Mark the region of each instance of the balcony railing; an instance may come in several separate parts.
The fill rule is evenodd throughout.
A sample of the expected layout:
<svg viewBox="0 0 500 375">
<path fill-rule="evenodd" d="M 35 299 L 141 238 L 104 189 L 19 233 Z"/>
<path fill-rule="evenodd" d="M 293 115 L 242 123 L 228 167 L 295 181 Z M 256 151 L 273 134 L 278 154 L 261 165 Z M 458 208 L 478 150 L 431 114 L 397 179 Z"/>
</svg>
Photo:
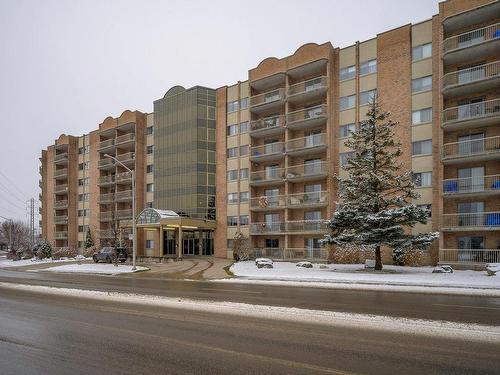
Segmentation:
<svg viewBox="0 0 500 375">
<path fill-rule="evenodd" d="M 302 109 L 297 111 L 291 112 L 287 116 L 287 125 L 291 127 L 297 126 L 304 122 L 310 122 L 314 120 L 322 120 L 326 119 L 327 115 L 327 105 L 320 105 L 310 108 Z"/>
<path fill-rule="evenodd" d="M 442 154 L 443 161 L 453 159 L 473 156 L 493 154 L 500 154 L 500 136 L 493 137 L 490 137 L 479 139 L 445 144 L 443 145 Z"/>
<path fill-rule="evenodd" d="M 454 229 L 458 230 L 465 229 L 474 229 L 478 228 L 488 230 L 500 230 L 500 212 L 479 212 L 477 213 L 469 213 L 447 214 L 442 215 L 442 229 Z"/>
<path fill-rule="evenodd" d="M 67 239 L 68 237 L 68 232 L 66 231 L 55 231 L 54 235 L 55 239 Z"/>
<path fill-rule="evenodd" d="M 285 122 L 285 116 L 273 116 L 255 120 L 250 122 L 250 131 L 251 133 L 255 132 L 259 132 L 271 129 L 275 129 L 284 128 Z"/>
<path fill-rule="evenodd" d="M 328 78 L 325 76 L 315 78 L 302 82 L 291 85 L 288 89 L 288 96 L 290 97 L 296 95 L 315 92 L 322 89 L 326 89 L 328 86 Z"/>
<path fill-rule="evenodd" d="M 108 176 L 103 176 L 99 178 L 98 183 L 99 185 L 103 185 L 114 184 L 115 180 L 115 175 L 110 175 Z"/>
<path fill-rule="evenodd" d="M 115 141 L 116 146 L 117 145 L 128 142 L 135 141 L 135 133 L 129 133 L 117 137 Z"/>
<path fill-rule="evenodd" d="M 109 140 L 105 140 L 99 143 L 98 148 L 98 149 L 102 149 L 114 146 L 115 144 L 115 139 L 107 139 Z"/>
<path fill-rule="evenodd" d="M 327 141 L 327 136 L 324 132 L 320 134 L 316 134 L 307 136 L 302 138 L 298 138 L 290 140 L 286 143 L 286 148 L 287 152 L 292 153 L 296 151 L 309 151 L 312 149 L 324 146 L 326 147 Z"/>
<path fill-rule="evenodd" d="M 54 193 L 66 193 L 68 190 L 68 185 L 66 184 L 63 184 L 59 185 L 55 185 L 54 188 Z"/>
<path fill-rule="evenodd" d="M 127 201 L 132 199 L 132 190 L 128 190 L 124 191 L 116 192 L 114 198 L 117 201 Z"/>
<path fill-rule="evenodd" d="M 449 179 L 443 181 L 443 195 L 449 195 L 466 194 L 473 193 L 475 194 L 480 193 L 500 193 L 500 175 L 491 175 L 489 176 L 478 176 L 465 178 Z"/>
<path fill-rule="evenodd" d="M 479 118 L 496 116 L 500 115 L 500 99 L 495 99 L 486 101 L 469 104 L 448 108 L 443 111 L 443 125 L 452 122 L 470 120 Z"/>
<path fill-rule="evenodd" d="M 130 219 L 132 216 L 132 210 L 130 209 L 127 209 L 123 210 L 117 210 L 116 213 L 116 219 Z"/>
<path fill-rule="evenodd" d="M 284 195 L 267 196 L 263 195 L 263 196 L 252 198 L 250 200 L 250 208 L 254 210 L 258 210 L 275 209 L 282 208 L 286 207 L 286 196 Z"/>
<path fill-rule="evenodd" d="M 55 216 L 54 219 L 54 223 L 57 224 L 67 224 L 68 222 L 68 216 Z"/>
<path fill-rule="evenodd" d="M 55 169 L 54 172 L 54 177 L 62 177 L 67 176 L 68 172 L 68 170 L 67 168 L 63 168 L 61 169 Z"/>
<path fill-rule="evenodd" d="M 325 220 L 301 220 L 299 221 L 277 222 L 272 222 L 268 223 L 264 222 L 250 224 L 250 234 L 258 234 L 279 233 L 283 234 L 290 233 L 325 233 L 327 229 L 326 222 Z"/>
<path fill-rule="evenodd" d="M 65 200 L 55 200 L 54 203 L 54 208 L 57 209 L 62 209 L 67 208 L 68 204 L 68 200 L 64 199 Z"/>
<path fill-rule="evenodd" d="M 132 181 L 132 173 L 130 172 L 123 172 L 115 174 L 117 175 L 115 179 L 117 183 L 130 182 Z"/>
<path fill-rule="evenodd" d="M 322 162 L 317 162 L 300 165 L 294 166 L 289 167 L 286 172 L 286 178 L 289 180 L 299 179 L 313 177 L 324 175 L 328 173 L 328 164 L 324 161 L 320 161 Z"/>
<path fill-rule="evenodd" d="M 495 61 L 495 62 L 460 70 L 453 72 L 448 73 L 444 75 L 442 80 L 443 90 L 454 86 L 466 84 L 486 80 L 500 76 L 500 61 Z"/>
<path fill-rule="evenodd" d="M 329 252 L 327 248 L 253 248 L 253 259 L 259 258 L 261 257 L 270 258 L 276 261 L 283 260 L 327 260 Z"/>
<path fill-rule="evenodd" d="M 500 263 L 500 249 L 439 249 L 439 260 L 442 264 L 446 262 L 453 263 Z"/>
<path fill-rule="evenodd" d="M 108 193 L 106 194 L 102 194 L 98 196 L 98 203 L 112 203 L 114 200 L 114 194 L 112 193 Z"/>
<path fill-rule="evenodd" d="M 279 181 L 283 181 L 285 177 L 285 168 L 267 168 L 269 169 L 254 172 L 250 173 L 250 182 L 255 183 L 264 183 L 274 181 L 272 182 Z"/>
<path fill-rule="evenodd" d="M 102 221 L 108 221 L 113 220 L 114 216 L 114 212 L 112 211 L 108 211 L 104 212 L 100 212 L 99 215 L 99 220 Z"/>
<path fill-rule="evenodd" d="M 282 222 L 278 222 L 266 223 L 263 222 L 259 223 L 251 223 L 249 227 L 249 230 L 251 234 L 258 234 L 279 233 L 283 233 L 284 235 L 286 228 L 286 223 Z"/>
<path fill-rule="evenodd" d="M 67 152 L 63 152 L 63 153 L 56 154 L 54 157 L 54 162 L 58 162 L 67 160 L 68 156 L 68 154 Z"/>
<path fill-rule="evenodd" d="M 328 191 L 319 191 L 317 192 L 311 192 L 291 194 L 287 195 L 287 205 L 291 208 L 310 207 L 308 206 L 324 205 L 328 204 Z"/>
<path fill-rule="evenodd" d="M 276 102 L 284 100 L 285 96 L 285 93 L 283 88 L 279 88 L 281 89 L 277 89 L 264 93 L 260 94 L 250 97 L 250 106 L 253 107 L 257 106 Z"/>
<path fill-rule="evenodd" d="M 98 168 L 102 168 L 106 167 L 113 166 L 115 165 L 115 161 L 113 159 L 106 157 L 98 161 Z"/>
<path fill-rule="evenodd" d="M 252 160 L 265 159 L 272 156 L 284 156 L 285 150 L 285 146 L 284 142 L 273 142 L 275 143 L 270 143 L 258 146 L 252 147 L 251 150 L 250 157 Z"/>
<path fill-rule="evenodd" d="M 443 53 L 447 53 L 451 51 L 468 47 L 480 44 L 487 41 L 500 38 L 500 23 L 495 24 L 491 25 L 485 27 L 461 34 L 450 37 L 444 40 L 443 45 Z"/>
<path fill-rule="evenodd" d="M 122 162 L 130 161 L 135 159 L 135 153 L 133 152 L 126 152 L 128 153 L 121 154 L 116 156 L 116 159 Z"/>
</svg>

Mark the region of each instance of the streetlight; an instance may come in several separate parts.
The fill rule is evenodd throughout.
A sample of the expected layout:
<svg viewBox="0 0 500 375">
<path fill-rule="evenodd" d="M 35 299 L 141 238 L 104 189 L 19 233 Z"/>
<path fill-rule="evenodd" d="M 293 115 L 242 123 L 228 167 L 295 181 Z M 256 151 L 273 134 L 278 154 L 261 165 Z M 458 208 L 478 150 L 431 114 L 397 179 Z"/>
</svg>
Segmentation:
<svg viewBox="0 0 500 375">
<path fill-rule="evenodd" d="M 126 166 L 124 164 L 114 157 L 108 154 L 106 154 L 103 156 L 110 158 L 122 166 L 128 171 L 132 174 L 132 201 L 133 231 L 133 265 L 132 270 L 136 270 L 136 241 L 136 232 L 135 201 L 135 170 L 136 169 L 132 170 Z"/>
</svg>

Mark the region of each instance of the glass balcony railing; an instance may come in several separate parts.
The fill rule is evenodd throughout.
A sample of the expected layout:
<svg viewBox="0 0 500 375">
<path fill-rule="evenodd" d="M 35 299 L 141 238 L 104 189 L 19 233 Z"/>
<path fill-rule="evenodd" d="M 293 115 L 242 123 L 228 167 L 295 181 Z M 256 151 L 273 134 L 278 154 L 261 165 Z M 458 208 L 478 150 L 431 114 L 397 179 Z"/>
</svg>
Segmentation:
<svg viewBox="0 0 500 375">
<path fill-rule="evenodd" d="M 251 151 L 250 156 L 252 159 L 263 159 L 269 156 L 284 155 L 285 151 L 285 146 L 284 142 L 275 142 L 269 143 L 263 145 L 251 147 Z"/>
<path fill-rule="evenodd" d="M 68 172 L 68 169 L 66 168 L 62 168 L 60 169 L 55 169 L 54 172 L 54 177 L 63 177 L 67 176 Z"/>
<path fill-rule="evenodd" d="M 271 129 L 275 129 L 284 128 L 285 122 L 285 116 L 272 116 L 256 120 L 250 122 L 250 132 L 258 132 L 267 130 Z"/>
<path fill-rule="evenodd" d="M 250 182 L 255 183 L 262 183 L 274 181 L 282 181 L 285 177 L 285 168 L 269 168 L 267 169 L 250 173 Z"/>
<path fill-rule="evenodd" d="M 102 149 L 111 147 L 115 145 L 115 139 L 109 139 L 107 140 L 101 141 L 98 146 L 98 149 Z"/>
<path fill-rule="evenodd" d="M 327 115 L 327 105 L 320 105 L 314 107 L 303 109 L 289 113 L 286 120 L 288 125 L 296 124 L 313 120 L 326 119 Z"/>
<path fill-rule="evenodd" d="M 283 88 L 279 88 L 281 89 L 277 89 L 260 94 L 250 97 L 250 106 L 253 107 L 276 102 L 283 101 L 285 97 L 285 92 Z"/>
<path fill-rule="evenodd" d="M 250 234 L 260 234 L 277 233 L 281 234 L 294 233 L 325 233 L 327 229 L 326 222 L 325 220 L 302 220 L 298 221 L 278 222 L 268 222 L 250 223 Z"/>
<path fill-rule="evenodd" d="M 120 191 L 115 193 L 114 196 L 115 201 L 127 201 L 132 199 L 132 190 L 128 190 L 124 191 Z"/>
<path fill-rule="evenodd" d="M 112 193 L 108 193 L 104 194 L 100 194 L 98 197 L 98 203 L 112 203 L 114 200 L 114 194 Z"/>
<path fill-rule="evenodd" d="M 321 161 L 317 161 L 319 162 L 314 162 L 301 165 L 292 166 L 287 168 L 286 174 L 286 178 L 289 180 L 304 178 L 318 176 L 326 174 L 328 171 L 328 166 L 327 162 Z"/>
<path fill-rule="evenodd" d="M 287 152 L 291 153 L 304 150 L 305 151 L 315 148 L 327 145 L 327 134 L 323 133 L 319 134 L 316 134 L 290 140 L 286 144 L 286 148 Z"/>
</svg>

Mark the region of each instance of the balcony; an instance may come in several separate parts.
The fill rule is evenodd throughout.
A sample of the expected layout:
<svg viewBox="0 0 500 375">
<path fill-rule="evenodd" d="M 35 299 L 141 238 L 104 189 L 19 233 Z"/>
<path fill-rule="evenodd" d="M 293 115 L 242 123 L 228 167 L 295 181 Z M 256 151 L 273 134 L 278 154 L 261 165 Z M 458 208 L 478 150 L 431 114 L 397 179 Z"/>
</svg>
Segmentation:
<svg viewBox="0 0 500 375">
<path fill-rule="evenodd" d="M 54 234 L 55 239 L 67 239 L 68 237 L 68 232 L 66 231 L 55 231 Z"/>
<path fill-rule="evenodd" d="M 98 168 L 101 169 L 105 170 L 114 169 L 115 167 L 115 162 L 113 159 L 106 157 L 102 158 L 104 159 L 98 160 Z"/>
<path fill-rule="evenodd" d="M 285 154 L 285 146 L 284 142 L 274 142 L 272 143 L 268 143 L 263 145 L 257 146 L 251 148 L 250 156 L 250 160 L 254 162 L 275 161 L 284 159 Z"/>
<path fill-rule="evenodd" d="M 102 204 L 106 204 L 113 203 L 114 201 L 114 194 L 112 193 L 109 193 L 105 194 L 100 194 L 98 197 L 98 203 Z"/>
<path fill-rule="evenodd" d="M 133 152 L 128 152 L 126 153 L 120 154 L 116 156 L 116 159 L 125 164 L 133 164 L 135 160 L 135 153 Z"/>
<path fill-rule="evenodd" d="M 323 162 L 317 162 L 289 167 L 286 172 L 286 179 L 291 182 L 303 182 L 313 180 L 326 178 L 328 175 L 328 166 L 327 162 L 321 161 Z"/>
<path fill-rule="evenodd" d="M 313 107 L 291 112 L 287 116 L 287 127 L 292 130 L 303 130 L 312 128 L 320 126 L 326 124 L 327 118 L 327 105 L 320 105 Z"/>
<path fill-rule="evenodd" d="M 478 60 L 485 56 L 497 54 L 500 47 L 500 23 L 492 25 L 447 38 L 443 43 L 443 62 L 446 64 L 457 64 L 472 60 Z"/>
<path fill-rule="evenodd" d="M 500 175 L 491 175 L 489 176 L 480 176 L 464 178 L 448 179 L 443 181 L 443 197 L 459 197 L 471 195 L 478 196 L 483 196 L 500 194 Z"/>
<path fill-rule="evenodd" d="M 122 210 L 117 210 L 116 213 L 116 219 L 122 220 L 123 219 L 131 219 L 132 217 L 132 210 L 130 209 L 126 209 Z"/>
<path fill-rule="evenodd" d="M 279 260 L 285 261 L 288 260 L 305 260 L 324 261 L 328 259 L 329 252 L 327 248 L 254 248 L 252 252 L 253 252 L 253 258 L 255 259 L 261 257 L 270 258 L 276 261 Z"/>
<path fill-rule="evenodd" d="M 127 190 L 123 191 L 120 191 L 115 193 L 114 197 L 115 201 L 120 202 L 127 201 L 131 201 L 132 199 L 132 190 Z"/>
<path fill-rule="evenodd" d="M 479 264 L 496 263 L 500 263 L 500 249 L 439 249 L 439 263 L 459 263 L 469 264 L 474 263 Z"/>
<path fill-rule="evenodd" d="M 322 133 L 320 134 L 315 134 L 300 138 L 289 140 L 286 144 L 287 155 L 295 156 L 308 155 L 320 152 L 324 152 L 327 148 L 327 133 Z"/>
<path fill-rule="evenodd" d="M 103 176 L 99 178 L 98 183 L 99 186 L 105 186 L 114 185 L 115 183 L 115 175 L 110 175 L 108 176 Z"/>
<path fill-rule="evenodd" d="M 115 235 L 112 230 L 108 229 L 106 230 L 99 230 L 98 233 L 98 237 L 101 239 L 112 239 L 116 236 Z"/>
<path fill-rule="evenodd" d="M 54 209 L 58 210 L 63 209 L 67 209 L 68 207 L 68 200 L 64 199 L 65 200 L 55 200 L 54 203 Z"/>
<path fill-rule="evenodd" d="M 262 211 L 268 211 L 284 209 L 287 203 L 286 197 L 285 195 L 267 196 L 263 195 L 263 196 L 252 198 L 250 200 L 250 210 L 257 212 Z"/>
<path fill-rule="evenodd" d="M 117 184 L 127 185 L 132 183 L 132 173 L 130 172 L 120 172 L 122 173 L 117 173 L 115 179 Z"/>
<path fill-rule="evenodd" d="M 498 87 L 500 83 L 500 61 L 496 61 L 491 63 L 481 65 L 448 73 L 443 76 L 442 84 L 443 86 L 442 91 L 444 96 L 464 96 Z"/>
<path fill-rule="evenodd" d="M 68 175 L 68 169 L 66 168 L 62 168 L 60 169 L 55 169 L 54 172 L 54 178 L 57 179 L 67 179 Z"/>
<path fill-rule="evenodd" d="M 253 235 L 285 234 L 303 234 L 326 233 L 327 229 L 326 222 L 325 220 L 302 220 L 298 221 L 279 222 L 267 223 L 263 222 L 257 223 L 250 223 L 250 234 Z"/>
<path fill-rule="evenodd" d="M 447 214 L 442 215 L 442 220 L 441 231 L 483 231 L 500 230 L 500 212 L 480 212 L 476 213 L 469 213 Z"/>
<path fill-rule="evenodd" d="M 494 99 L 492 100 L 484 101 L 445 109 L 443 112 L 442 128 L 446 130 L 452 130 L 465 129 L 480 126 L 497 125 L 500 115 L 500 99 Z"/>
<path fill-rule="evenodd" d="M 131 148 L 133 149 L 135 145 L 134 143 L 136 138 L 135 133 L 127 133 L 116 138 L 115 143 L 116 146 L 120 146 L 120 148 L 125 148 L 123 147 Z"/>
<path fill-rule="evenodd" d="M 54 223 L 57 224 L 61 224 L 65 225 L 68 224 L 68 216 L 55 216 L 54 219 Z"/>
<path fill-rule="evenodd" d="M 60 165 L 67 165 L 68 161 L 68 154 L 67 152 L 63 152 L 63 153 L 56 154 L 54 157 L 54 163 Z"/>
<path fill-rule="evenodd" d="M 500 158 L 500 136 L 493 136 L 495 137 L 490 137 L 474 140 L 451 143 L 443 145 L 442 154 L 442 160 L 443 164 L 453 164 L 465 161 L 469 162 L 493 160 Z"/>
<path fill-rule="evenodd" d="M 255 120 L 250 122 L 250 135 L 255 138 L 261 138 L 279 135 L 283 134 L 285 130 L 285 116 L 273 116 Z"/>
<path fill-rule="evenodd" d="M 102 222 L 109 221 L 113 221 L 114 217 L 114 212 L 112 211 L 107 211 L 103 212 L 100 212 L 99 215 L 99 220 Z"/>
<path fill-rule="evenodd" d="M 318 100 L 325 97 L 328 87 L 328 78 L 325 76 L 319 77 L 295 84 L 291 85 L 288 89 L 287 98 L 288 101 L 295 104 L 309 102 L 313 101 Z"/>
<path fill-rule="evenodd" d="M 265 170 L 255 171 L 250 173 L 250 186 L 274 186 L 279 185 L 284 183 L 285 175 L 285 168 L 269 168 Z"/>
<path fill-rule="evenodd" d="M 112 150 L 114 150 L 115 144 L 115 139 L 106 139 L 108 140 L 101 141 L 98 145 L 98 151 L 103 152 L 108 152 Z"/>
<path fill-rule="evenodd" d="M 68 186 L 69 185 L 65 184 L 54 185 L 54 193 L 57 194 L 67 194 L 68 190 Z"/>
<path fill-rule="evenodd" d="M 250 97 L 250 111 L 257 114 L 266 113 L 278 112 L 284 104 L 285 96 L 285 90 L 282 88 L 280 88 Z"/>
<path fill-rule="evenodd" d="M 290 209 L 304 209 L 320 207 L 324 207 L 328 205 L 328 200 L 329 196 L 327 191 L 320 191 L 318 192 L 310 192 L 291 194 L 287 195 L 287 207 Z"/>
</svg>

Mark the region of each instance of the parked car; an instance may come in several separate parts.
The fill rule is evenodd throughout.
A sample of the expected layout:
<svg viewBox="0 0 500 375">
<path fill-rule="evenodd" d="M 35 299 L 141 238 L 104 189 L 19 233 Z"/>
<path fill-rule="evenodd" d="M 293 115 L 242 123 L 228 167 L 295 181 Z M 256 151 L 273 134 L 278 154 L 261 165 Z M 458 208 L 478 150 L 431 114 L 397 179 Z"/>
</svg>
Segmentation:
<svg viewBox="0 0 500 375">
<path fill-rule="evenodd" d="M 128 256 L 127 249 L 122 247 L 105 247 L 93 255 L 93 259 L 95 263 L 101 261 L 105 261 L 109 263 L 113 262 L 115 259 L 123 263 L 127 260 Z"/>
</svg>

